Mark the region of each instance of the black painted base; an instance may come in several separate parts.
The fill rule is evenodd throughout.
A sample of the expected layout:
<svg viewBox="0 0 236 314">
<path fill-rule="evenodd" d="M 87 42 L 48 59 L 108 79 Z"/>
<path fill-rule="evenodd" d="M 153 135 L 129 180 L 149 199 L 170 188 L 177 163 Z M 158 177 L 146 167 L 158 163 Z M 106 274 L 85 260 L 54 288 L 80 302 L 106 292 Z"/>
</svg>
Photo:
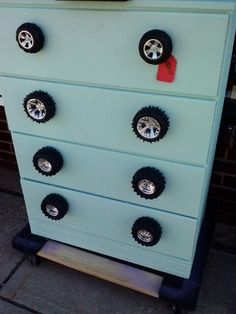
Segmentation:
<svg viewBox="0 0 236 314">
<path fill-rule="evenodd" d="M 199 293 L 202 279 L 206 263 L 209 250 L 210 244 L 214 230 L 215 224 L 215 218 L 208 216 L 206 216 L 203 222 L 197 245 L 197 247 L 190 277 L 189 279 L 184 279 L 177 277 L 168 275 L 164 276 L 164 280 L 159 292 L 160 297 L 164 298 L 171 302 L 177 306 L 177 308 L 181 308 L 192 311 L 196 308 Z"/>
<path fill-rule="evenodd" d="M 35 235 L 32 234 L 30 228 L 29 224 L 27 224 L 12 240 L 12 244 L 13 248 L 18 250 L 24 253 L 31 255 L 37 254 L 37 253 L 43 246 L 47 241 L 47 239 L 43 237 Z"/>
</svg>

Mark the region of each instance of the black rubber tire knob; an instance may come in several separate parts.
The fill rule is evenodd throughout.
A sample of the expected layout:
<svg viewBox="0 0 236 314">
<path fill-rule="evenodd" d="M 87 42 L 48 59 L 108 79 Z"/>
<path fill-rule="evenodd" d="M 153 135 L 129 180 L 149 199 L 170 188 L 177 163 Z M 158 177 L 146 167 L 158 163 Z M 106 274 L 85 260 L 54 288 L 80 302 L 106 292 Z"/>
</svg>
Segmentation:
<svg viewBox="0 0 236 314">
<path fill-rule="evenodd" d="M 132 181 L 132 186 L 134 191 L 141 197 L 147 199 L 154 199 L 161 195 L 164 190 L 165 186 L 165 179 L 162 173 L 157 169 L 153 167 L 144 167 L 140 169 L 134 174 Z"/>
<path fill-rule="evenodd" d="M 59 220 L 63 218 L 65 216 L 69 209 L 68 203 L 65 198 L 58 194 L 52 194 L 54 193 L 47 195 L 43 200 L 41 204 L 41 209 L 44 214 L 44 215 L 53 220 Z"/>
<path fill-rule="evenodd" d="M 48 176 L 52 176 L 59 172 L 61 169 L 63 165 L 63 160 L 62 156 L 59 151 L 52 147 L 44 147 L 37 151 L 33 157 L 33 164 L 36 170 L 43 175 Z"/>
<path fill-rule="evenodd" d="M 24 99 L 23 104 L 24 110 L 29 118 L 38 123 L 44 123 L 48 121 L 54 117 L 56 110 L 56 105 L 52 97 L 47 93 L 43 91 L 34 91 L 26 96 Z"/>
<path fill-rule="evenodd" d="M 153 246 L 157 244 L 160 241 L 162 233 L 162 229 L 160 224 L 155 219 L 148 217 L 139 217 L 134 223 L 132 227 L 131 233 L 135 241 L 144 246 Z"/>
<path fill-rule="evenodd" d="M 40 51 L 43 48 L 45 40 L 42 30 L 36 24 L 30 23 L 25 23 L 18 27 L 18 28 L 16 32 L 16 40 L 18 44 L 19 47 L 24 51 L 28 53 L 36 53 Z"/>
<path fill-rule="evenodd" d="M 143 60 L 148 63 L 151 64 L 159 64 L 163 63 L 167 60 L 168 60 L 171 55 L 173 46 L 172 45 L 172 41 L 169 35 L 165 32 L 161 30 L 155 29 L 154 29 L 145 33 L 140 40 L 139 45 L 139 53 Z"/>
</svg>

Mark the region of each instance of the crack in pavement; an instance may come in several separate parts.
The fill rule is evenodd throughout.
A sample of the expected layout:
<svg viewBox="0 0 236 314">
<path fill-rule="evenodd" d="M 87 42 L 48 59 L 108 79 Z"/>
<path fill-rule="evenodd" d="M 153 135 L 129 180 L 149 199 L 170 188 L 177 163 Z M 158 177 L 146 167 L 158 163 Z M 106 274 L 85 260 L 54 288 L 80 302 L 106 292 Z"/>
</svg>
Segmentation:
<svg viewBox="0 0 236 314">
<path fill-rule="evenodd" d="M 16 272 L 18 269 L 23 263 L 26 260 L 27 256 L 28 255 L 23 255 L 23 257 L 18 261 L 16 265 L 9 273 L 3 281 L 1 285 L 0 289 L 7 283 Z"/>
<path fill-rule="evenodd" d="M 10 272 L 4 280 L 0 285 L 0 291 L 5 285 L 12 277 L 23 263 L 27 258 L 29 256 L 25 255 L 21 258 L 21 259 L 16 265 Z M 29 312 L 30 313 L 39 314 L 43 314 L 28 307 L 23 304 L 16 302 L 8 298 L 4 297 L 0 295 L 0 301 L 3 301 L 8 303 L 25 310 Z"/>
<path fill-rule="evenodd" d="M 0 296 L 0 301 L 3 301 L 15 306 L 16 306 L 29 312 L 30 313 L 39 314 L 43 314 L 43 313 L 36 311 L 24 305 L 17 302 L 11 300 L 7 298 Z"/>
</svg>

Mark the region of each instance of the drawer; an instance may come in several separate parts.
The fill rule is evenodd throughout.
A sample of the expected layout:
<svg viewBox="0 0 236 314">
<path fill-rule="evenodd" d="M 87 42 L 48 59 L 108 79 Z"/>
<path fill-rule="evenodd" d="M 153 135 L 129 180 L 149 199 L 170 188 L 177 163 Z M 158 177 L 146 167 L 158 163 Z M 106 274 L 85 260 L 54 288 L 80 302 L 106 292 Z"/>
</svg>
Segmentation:
<svg viewBox="0 0 236 314">
<path fill-rule="evenodd" d="M 137 89 L 157 92 L 207 96 L 215 97 L 217 93 L 228 23 L 228 14 L 177 12 L 161 12 L 159 8 L 152 6 L 152 11 L 126 10 L 85 10 L 57 10 L 34 8 L 7 8 L 5 4 L 0 11 L 0 27 L 5 30 L 0 35 L 1 48 L 0 53 L 0 70 L 3 74 L 47 80 L 58 80 L 83 84 L 88 84 L 126 89 Z M 172 84 L 156 81 L 157 66 L 147 63 L 140 57 L 138 48 L 140 40 L 145 33 L 154 29 L 165 31 L 171 37 L 173 44 L 173 54 L 178 62 L 175 80 Z M 26 53 L 18 47 L 15 37 L 17 28 L 25 22 L 34 23 L 41 28 L 45 38 L 45 46 L 37 53 Z M 200 38 L 196 40 L 196 34 L 199 34 Z"/>
<path fill-rule="evenodd" d="M 93 196 L 65 189 L 58 188 L 33 182 L 26 180 L 22 180 L 22 185 L 24 193 L 27 210 L 32 232 L 53 239 L 64 242 L 126 260 L 159 270 L 160 263 L 158 254 L 164 254 L 169 256 L 191 261 L 193 257 L 197 220 L 133 205 L 122 202 L 113 201 L 105 198 Z M 151 218 L 160 224 L 162 230 L 159 242 L 152 246 L 143 246 L 134 240 L 131 233 L 132 227 L 137 219 L 144 216 Z M 54 220 L 50 219 L 43 214 L 41 210 L 41 202 L 47 195 L 55 193 L 67 200 L 69 207 L 68 211 L 64 217 L 60 220 Z M 100 240 L 102 242 L 95 247 L 93 241 L 97 244 Z M 176 271 L 173 268 L 170 272 Z"/>
<path fill-rule="evenodd" d="M 158 158 L 162 158 L 190 163 L 207 164 L 208 149 L 212 128 L 215 109 L 215 102 L 183 98 L 141 93 L 119 92 L 118 91 L 59 84 L 52 84 L 34 81 L 1 78 L 0 83 L 3 93 L 10 130 L 19 132 L 87 145 L 138 154 Z M 132 128 L 132 122 L 138 111 L 149 106 L 157 107 L 164 111 L 169 120 L 169 127 L 167 132 L 161 140 L 150 143 L 137 137 Z M 47 92 L 54 100 L 56 104 L 56 113 L 54 117 L 45 123 L 36 123 L 27 116 L 23 108 L 24 97 L 37 90 Z"/>
<path fill-rule="evenodd" d="M 204 168 L 169 162 L 127 154 L 91 148 L 84 146 L 76 145 L 13 133 L 13 139 L 15 148 L 18 153 L 17 156 L 21 177 L 54 185 L 61 186 L 93 194 L 99 195 L 136 204 L 181 214 L 187 216 L 196 217 L 200 214 L 202 198 L 201 200 L 205 172 Z M 132 187 L 132 183 L 133 177 L 138 170 L 146 167 L 152 167 L 160 171 L 165 178 L 166 183 L 164 190 L 157 198 L 151 199 L 146 199 L 136 194 Z M 43 147 L 50 147 L 56 149 L 61 155 L 63 159 L 63 164 L 62 168 L 55 166 L 58 172 L 51 176 L 42 175 L 34 168 L 32 160 L 34 155 Z M 157 191 L 163 187 L 163 180 L 158 175 Z M 44 158 L 49 161 L 49 157 L 44 154 L 36 160 L 36 166 L 39 158 Z M 61 163 L 53 160 L 52 164 Z M 136 185 L 137 178 L 135 178 Z"/>
</svg>

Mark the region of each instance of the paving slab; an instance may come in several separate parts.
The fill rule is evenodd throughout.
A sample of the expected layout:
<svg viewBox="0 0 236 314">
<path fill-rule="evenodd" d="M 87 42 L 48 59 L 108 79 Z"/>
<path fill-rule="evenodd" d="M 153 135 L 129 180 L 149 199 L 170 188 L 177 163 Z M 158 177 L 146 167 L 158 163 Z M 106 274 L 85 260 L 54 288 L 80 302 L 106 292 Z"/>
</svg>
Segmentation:
<svg viewBox="0 0 236 314">
<path fill-rule="evenodd" d="M 211 249 L 204 277 L 203 278 L 202 287 L 200 291 L 198 306 L 194 314 L 231 314 L 236 313 L 236 255 L 226 253 L 219 250 Z"/>
<path fill-rule="evenodd" d="M 216 226 L 214 234 L 214 236 L 212 244 L 214 248 L 222 250 L 229 253 L 236 254 L 236 225 L 228 225 L 220 223 L 219 222 Z"/>
<path fill-rule="evenodd" d="M 12 304 L 10 304 L 2 300 L 0 300 L 0 313 L 3 314 L 27 314 L 31 313 L 27 310 L 21 308 Z"/>
<path fill-rule="evenodd" d="M 4 281 L 9 274 L 22 258 L 23 254 L 17 251 L 12 249 L 11 241 L 14 236 L 23 228 L 27 221 L 26 215 L 23 198 L 21 197 L 0 192 L 0 266 L 0 285 Z"/>
<path fill-rule="evenodd" d="M 26 305 L 27 307 L 44 314 L 104 314 L 115 313 L 120 314 L 143 313 L 148 314 L 159 313 L 164 314 L 171 313 L 170 307 L 168 303 L 119 286 L 73 270 L 49 261 L 45 260 L 37 267 L 32 267 L 27 259 L 7 283 L 0 291 L 1 296 L 18 303 Z M 216 250 L 212 249 L 210 253 L 204 277 L 197 309 L 195 314 L 230 314 L 235 313 L 236 277 L 236 256 Z"/>
<path fill-rule="evenodd" d="M 113 284 L 48 261 L 44 260 L 38 267 L 32 267 L 29 263 L 29 261 L 25 261 L 11 279 L 0 291 L 2 296 L 16 302 L 23 303 L 28 307 L 41 313 L 50 314 L 104 314 L 115 313 L 119 314 L 138 313 L 142 314 L 165 313 L 171 313 L 169 305 L 164 302 L 123 287 Z"/>
</svg>

